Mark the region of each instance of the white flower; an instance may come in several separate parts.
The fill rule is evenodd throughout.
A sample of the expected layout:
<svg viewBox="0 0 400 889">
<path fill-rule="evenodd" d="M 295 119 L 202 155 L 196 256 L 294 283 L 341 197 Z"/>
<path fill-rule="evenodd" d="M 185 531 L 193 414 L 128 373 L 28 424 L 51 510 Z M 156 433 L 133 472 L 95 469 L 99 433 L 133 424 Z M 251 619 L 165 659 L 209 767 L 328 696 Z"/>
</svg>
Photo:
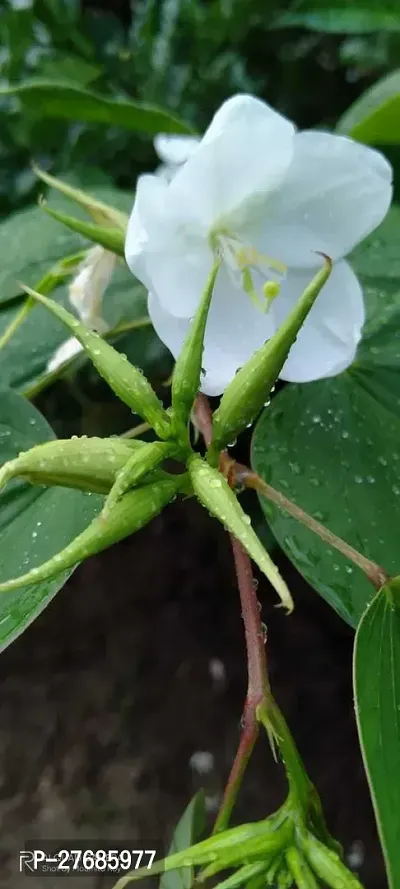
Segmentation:
<svg viewBox="0 0 400 889">
<path fill-rule="evenodd" d="M 70 284 L 68 293 L 70 302 L 77 312 L 78 316 L 87 327 L 103 334 L 107 329 L 107 325 L 101 314 L 101 307 L 103 294 L 111 279 L 117 258 L 115 254 L 98 245 L 89 250 L 85 258 L 78 268 L 78 273 Z M 69 338 L 57 348 L 47 363 L 46 372 L 52 372 L 82 350 L 82 346 L 76 338 Z"/>
<path fill-rule="evenodd" d="M 320 251 L 334 259 L 334 269 L 292 348 L 281 375 L 285 380 L 306 381 L 337 374 L 352 363 L 365 318 L 361 286 L 344 256 L 382 221 L 390 205 L 392 172 L 388 161 L 378 152 L 346 138 L 319 132 L 297 132 L 292 123 L 255 97 L 240 95 L 225 102 L 216 114 L 203 139 L 169 183 L 157 176 L 140 176 L 126 239 L 126 258 L 131 270 L 149 289 L 149 310 L 155 329 L 174 355 L 178 355 L 216 255 L 222 257 L 205 334 L 203 393 L 221 394 L 239 367 L 270 337 L 287 315 L 321 264 Z"/>
<path fill-rule="evenodd" d="M 199 137 L 187 135 L 179 135 L 159 133 L 154 139 L 154 145 L 157 155 L 163 163 L 157 170 L 157 174 L 169 182 L 180 168 L 194 152 L 201 141 Z"/>
</svg>

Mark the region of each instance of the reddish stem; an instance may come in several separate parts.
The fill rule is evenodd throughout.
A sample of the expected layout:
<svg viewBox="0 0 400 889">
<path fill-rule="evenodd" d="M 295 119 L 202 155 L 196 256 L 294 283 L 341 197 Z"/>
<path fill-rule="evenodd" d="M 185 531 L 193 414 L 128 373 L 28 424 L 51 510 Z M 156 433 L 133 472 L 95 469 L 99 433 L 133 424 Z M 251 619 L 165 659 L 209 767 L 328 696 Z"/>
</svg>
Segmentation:
<svg viewBox="0 0 400 889">
<path fill-rule="evenodd" d="M 241 602 L 242 616 L 244 624 L 248 667 L 248 684 L 247 701 L 255 702 L 256 707 L 262 701 L 266 692 L 269 692 L 264 634 L 260 616 L 260 608 L 256 593 L 256 586 L 254 581 L 251 562 L 249 557 L 238 540 L 230 535 Z"/>
<path fill-rule="evenodd" d="M 231 813 L 237 797 L 249 759 L 258 736 L 259 726 L 256 709 L 269 697 L 269 688 L 263 630 L 250 559 L 237 539 L 230 534 L 240 596 L 245 633 L 248 675 L 248 688 L 241 723 L 241 736 L 234 762 L 228 780 L 213 832 L 224 830 L 228 825 Z"/>
<path fill-rule="evenodd" d="M 260 616 L 260 612 L 250 559 L 240 543 L 234 536 L 230 534 L 240 598 L 245 634 L 248 675 L 247 693 L 242 716 L 240 741 L 224 793 L 223 799 L 214 826 L 214 833 L 226 828 L 241 785 L 246 768 L 258 736 L 259 726 L 257 715 L 257 709 L 270 694 L 268 681 L 264 634 Z M 204 395 L 199 395 L 196 400 L 193 413 L 195 422 L 202 434 L 208 448 L 212 438 L 212 415 L 208 400 Z M 232 462 L 224 451 L 221 455 L 220 464 L 230 482 L 229 468 Z"/>
</svg>

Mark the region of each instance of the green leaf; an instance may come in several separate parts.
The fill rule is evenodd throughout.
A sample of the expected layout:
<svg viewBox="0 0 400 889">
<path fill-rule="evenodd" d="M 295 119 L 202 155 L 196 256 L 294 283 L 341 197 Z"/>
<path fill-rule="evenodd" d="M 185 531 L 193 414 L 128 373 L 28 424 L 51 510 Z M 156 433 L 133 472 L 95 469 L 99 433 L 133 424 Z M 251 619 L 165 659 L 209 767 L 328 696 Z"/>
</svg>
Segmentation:
<svg viewBox="0 0 400 889">
<path fill-rule="evenodd" d="M 354 657 L 354 686 L 357 723 L 362 751 L 385 858 L 390 889 L 396 889 L 400 884 L 400 780 L 400 587 L 398 578 L 377 594 L 369 608 L 365 612 L 356 635 Z"/>
<path fill-rule="evenodd" d="M 392 573 L 399 569 L 398 530 L 400 523 L 400 358 L 399 338 L 400 318 L 400 292 L 393 294 L 392 288 L 399 285 L 400 270 L 398 248 L 393 263 L 391 257 L 395 250 L 397 209 L 379 232 L 354 254 L 353 263 L 364 284 L 368 311 L 366 333 L 353 366 L 345 373 L 337 377 L 306 384 L 286 386 L 263 413 L 253 435 L 252 462 L 254 469 L 269 483 L 365 555 Z M 289 557 L 307 580 L 350 624 L 356 626 L 373 594 L 373 589 L 362 573 L 310 531 L 262 498 L 263 510 L 278 541 Z"/>
<path fill-rule="evenodd" d="M 99 123 L 156 136 L 157 132 L 173 133 L 192 133 L 191 127 L 166 110 L 129 99 L 114 97 L 105 97 L 72 84 L 38 79 L 0 88 L 0 96 L 17 96 L 24 106 L 45 117 L 60 118 L 88 123 Z"/>
<path fill-rule="evenodd" d="M 42 489 L 15 480 L 0 495 L 0 581 L 37 566 L 65 546 L 87 526 L 101 507 L 103 497 L 61 488 Z M 20 396 L 8 390 L 2 390 L 0 396 L 0 464 L 15 457 L 19 452 L 43 441 L 54 438 L 53 432 L 38 411 Z M 0 596 L 0 648 L 6 647 L 25 629 L 52 599 L 72 572 L 67 571 L 51 581 L 28 587 Z"/>
<path fill-rule="evenodd" d="M 400 69 L 397 69 L 376 83 L 369 89 L 346 111 L 337 124 L 336 131 L 340 134 L 348 135 L 362 142 L 373 145 L 396 145 L 400 143 Z M 397 12 L 398 27 L 400 31 L 400 18 Z"/>
<path fill-rule="evenodd" d="M 98 79 L 102 72 L 102 68 L 98 65 L 93 64 L 78 56 L 57 53 L 49 57 L 45 57 L 41 62 L 38 71 L 40 78 L 48 81 L 53 78 L 56 81 L 77 84 L 81 86 L 86 86 Z"/>
<path fill-rule="evenodd" d="M 295 27 L 306 28 L 313 31 L 340 34 L 365 34 L 377 31 L 400 32 L 400 18 L 393 4 L 386 4 L 375 5 L 371 2 L 353 4 L 347 6 L 342 0 L 337 4 L 330 2 L 328 8 L 321 1 L 314 4 L 304 4 L 305 8 L 295 12 L 287 12 L 274 21 L 274 28 Z"/>
<path fill-rule="evenodd" d="M 175 829 L 170 847 L 169 846 L 168 855 L 187 849 L 198 840 L 204 829 L 205 821 L 205 815 L 204 794 L 201 790 L 192 799 L 186 808 Z M 159 889 L 191 889 L 194 872 L 193 867 L 186 867 L 178 870 L 164 873 L 160 880 Z"/>
</svg>

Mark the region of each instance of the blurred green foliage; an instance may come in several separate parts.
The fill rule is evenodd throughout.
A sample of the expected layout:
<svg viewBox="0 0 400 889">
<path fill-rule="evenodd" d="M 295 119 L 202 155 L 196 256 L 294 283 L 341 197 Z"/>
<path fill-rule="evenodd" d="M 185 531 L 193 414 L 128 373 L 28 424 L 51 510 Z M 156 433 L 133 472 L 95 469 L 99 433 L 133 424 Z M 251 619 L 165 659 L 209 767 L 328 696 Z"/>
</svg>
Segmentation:
<svg viewBox="0 0 400 889">
<path fill-rule="evenodd" d="M 400 55 L 400 15 L 396 2 L 319 0 L 287 4 L 282 0 L 134 0 L 91 0 L 90 4 L 76 0 L 0 0 L 0 87 L 40 78 L 88 88 L 102 95 L 136 99 L 167 108 L 201 130 L 221 101 L 236 91 L 249 90 L 258 93 L 302 126 L 332 125 L 356 98 L 380 76 L 391 71 Z M 40 102 L 22 111 L 19 97 L 0 96 L 0 208 L 2 215 L 31 201 L 39 190 L 29 164 L 31 158 L 59 173 L 85 164 L 99 167 L 119 186 L 132 189 L 138 171 L 153 168 L 156 162 L 151 139 L 113 126 L 52 119 L 42 116 Z"/>
</svg>

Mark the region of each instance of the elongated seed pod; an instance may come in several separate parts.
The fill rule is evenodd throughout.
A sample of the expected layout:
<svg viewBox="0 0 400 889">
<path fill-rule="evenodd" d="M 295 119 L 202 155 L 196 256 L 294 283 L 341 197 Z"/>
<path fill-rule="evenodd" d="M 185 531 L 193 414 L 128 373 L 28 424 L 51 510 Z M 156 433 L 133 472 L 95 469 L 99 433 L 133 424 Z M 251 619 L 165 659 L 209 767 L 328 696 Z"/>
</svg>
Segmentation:
<svg viewBox="0 0 400 889">
<path fill-rule="evenodd" d="M 207 281 L 202 297 L 175 365 L 172 377 L 172 385 L 171 389 L 173 416 L 178 425 L 186 428 L 194 400 L 199 390 L 201 375 L 202 358 L 204 347 L 204 339 L 207 320 L 217 274 L 220 262 L 215 262 Z"/>
<path fill-rule="evenodd" d="M 216 885 L 215 889 L 236 889 L 241 886 L 247 886 L 250 879 L 265 873 L 267 866 L 265 862 L 257 862 L 245 865 L 239 869 L 233 874 L 226 879 Z"/>
<path fill-rule="evenodd" d="M 303 323 L 330 274 L 332 266 L 331 260 L 324 256 L 324 266 L 307 287 L 287 317 L 272 337 L 258 350 L 250 358 L 238 372 L 224 392 L 219 406 L 213 415 L 213 440 L 211 446 L 211 453 L 215 461 L 219 452 L 230 442 L 236 439 L 241 432 L 253 421 L 262 408 L 271 391 L 288 356 L 291 347 Z"/>
<path fill-rule="evenodd" d="M 99 373 L 103 377 L 120 400 L 142 417 L 149 422 L 156 432 L 159 438 L 165 439 L 172 436 L 172 428 L 170 418 L 144 374 L 130 363 L 125 356 L 121 354 L 96 333 L 89 330 L 61 305 L 26 286 L 21 284 L 22 289 L 43 305 L 68 328 L 83 346 Z"/>
<path fill-rule="evenodd" d="M 283 817 L 277 812 L 277 817 L 273 816 L 260 822 L 251 823 L 228 829 L 220 834 L 216 834 L 185 850 L 173 854 L 155 863 L 150 870 L 143 867 L 124 876 L 115 884 L 114 889 L 122 889 L 132 881 L 136 881 L 146 875 L 154 875 L 188 866 L 207 864 L 211 865 L 205 872 L 207 876 L 212 875 L 223 869 L 242 863 L 248 863 L 257 855 L 265 861 L 267 866 L 269 857 L 273 857 L 282 850 L 291 840 L 293 833 L 293 827 L 289 819 Z"/>
<path fill-rule="evenodd" d="M 245 514 L 235 495 L 220 472 L 210 466 L 198 456 L 194 455 L 189 462 L 188 467 L 194 491 L 199 500 L 241 543 L 250 556 L 267 577 L 281 599 L 282 603 L 289 613 L 293 609 L 293 601 L 287 586 L 274 563 L 258 538 L 251 525 L 250 517 Z"/>
<path fill-rule="evenodd" d="M 112 488 L 105 502 L 102 514 L 104 518 L 126 491 L 139 483 L 147 474 L 155 469 L 163 460 L 172 455 L 176 447 L 173 443 L 156 441 L 152 443 L 144 443 L 143 447 L 133 452 L 128 460 L 118 472 Z"/>
<path fill-rule="evenodd" d="M 52 578 L 61 572 L 74 566 L 91 556 L 114 544 L 143 527 L 168 504 L 179 490 L 181 480 L 179 476 L 170 476 L 169 479 L 151 483 L 126 494 L 116 505 L 106 520 L 99 516 L 76 538 L 65 548 L 40 566 L 19 577 L 11 579 L 0 584 L 0 592 L 7 592 L 26 585 L 35 584 Z"/>
<path fill-rule="evenodd" d="M 20 476 L 32 484 L 49 486 L 56 485 L 100 493 L 108 493 L 114 484 L 117 474 L 126 464 L 135 452 L 139 453 L 146 444 L 139 440 L 124 440 L 116 438 L 82 437 L 75 437 L 67 440 L 52 440 L 33 447 L 7 463 L 0 470 L 0 489 L 11 479 Z"/>
<path fill-rule="evenodd" d="M 332 889 L 363 889 L 362 885 L 355 874 L 351 872 L 341 860 L 337 853 L 328 848 L 315 837 L 311 833 L 307 833 L 301 840 L 304 853 L 310 865 L 317 876 Z"/>
<path fill-rule="evenodd" d="M 318 889 L 318 883 L 312 871 L 297 847 L 291 846 L 286 851 L 285 855 L 288 868 L 290 873 L 294 879 L 298 889 Z"/>
<path fill-rule="evenodd" d="M 122 257 L 124 256 L 125 234 L 119 227 L 99 225 L 76 218 L 69 215 L 53 209 L 43 204 L 41 209 L 73 231 L 77 232 L 93 242 Z"/>
</svg>

